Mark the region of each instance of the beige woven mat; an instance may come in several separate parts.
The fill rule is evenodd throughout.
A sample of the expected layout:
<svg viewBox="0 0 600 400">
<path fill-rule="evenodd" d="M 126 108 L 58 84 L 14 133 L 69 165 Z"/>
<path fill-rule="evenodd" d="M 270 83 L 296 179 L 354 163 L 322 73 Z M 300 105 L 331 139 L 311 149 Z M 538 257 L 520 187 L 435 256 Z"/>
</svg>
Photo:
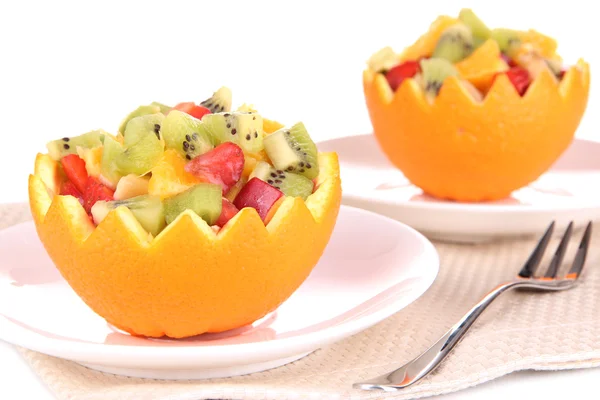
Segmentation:
<svg viewBox="0 0 600 400">
<path fill-rule="evenodd" d="M 412 399 L 456 391 L 523 369 L 552 370 L 600 366 L 600 228 L 597 224 L 582 286 L 570 291 L 548 294 L 508 293 L 487 311 L 437 371 L 415 386 L 399 393 L 365 392 L 352 389 L 351 383 L 385 373 L 417 355 L 442 334 L 490 288 L 514 275 L 532 248 L 534 241 L 511 241 L 476 246 L 435 243 L 441 257 L 441 271 L 435 283 L 427 293 L 407 308 L 372 328 L 331 346 L 317 351 L 301 360 L 273 370 L 235 378 L 206 381 L 159 381 L 120 377 L 93 371 L 73 363 L 22 349 L 22 354 L 59 399 L 80 400 L 279 399 L 362 399 L 381 398 Z M 5 227 L 29 218 L 26 205 L 0 207 L 0 225 Z"/>
</svg>

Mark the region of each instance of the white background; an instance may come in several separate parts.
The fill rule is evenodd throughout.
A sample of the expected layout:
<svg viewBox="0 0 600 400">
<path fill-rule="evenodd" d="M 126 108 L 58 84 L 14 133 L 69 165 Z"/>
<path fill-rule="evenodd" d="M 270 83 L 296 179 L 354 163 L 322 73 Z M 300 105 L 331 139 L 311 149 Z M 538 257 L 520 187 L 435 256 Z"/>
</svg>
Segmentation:
<svg viewBox="0 0 600 400">
<path fill-rule="evenodd" d="M 302 119 L 316 141 L 351 134 L 370 132 L 370 124 L 363 100 L 361 74 L 366 58 L 384 45 L 391 45 L 398 50 L 414 41 L 440 13 L 457 14 L 461 7 L 472 7 L 491 27 L 535 28 L 559 39 L 559 50 L 566 62 L 573 63 L 581 56 L 592 64 L 592 83 L 598 70 L 600 50 L 594 38 L 600 37 L 595 3 L 590 1 L 413 1 L 320 1 L 277 2 L 251 1 L 240 2 L 126 1 L 81 2 L 41 1 L 0 2 L 0 115 L 2 119 L 0 154 L 0 202 L 26 201 L 27 197 L 27 176 L 32 170 L 34 156 L 49 140 L 74 135 L 98 128 L 114 131 L 125 114 L 136 107 L 154 100 L 171 104 L 181 101 L 201 101 L 223 84 L 233 89 L 234 106 L 245 102 L 254 103 L 262 114 L 290 124 Z M 447 398 L 476 399 L 534 398 L 563 399 L 575 388 L 592 390 L 600 376 L 600 370 L 574 372 L 518 374 Z M 10 347 L 0 343 L 0 399 L 51 399 L 49 394 Z M 578 132 L 579 137 L 596 138 L 596 86 L 592 85 L 589 107 Z M 589 393 L 578 398 L 597 398 L 597 394 Z"/>
</svg>

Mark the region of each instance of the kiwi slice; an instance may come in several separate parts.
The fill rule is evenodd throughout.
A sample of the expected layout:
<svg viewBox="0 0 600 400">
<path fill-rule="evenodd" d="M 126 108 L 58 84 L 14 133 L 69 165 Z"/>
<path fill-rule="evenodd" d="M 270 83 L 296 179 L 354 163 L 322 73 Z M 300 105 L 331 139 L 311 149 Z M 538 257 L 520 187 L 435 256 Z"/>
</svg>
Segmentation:
<svg viewBox="0 0 600 400">
<path fill-rule="evenodd" d="M 200 105 L 207 108 L 211 110 L 212 113 L 225 112 L 231 111 L 232 99 L 232 93 L 230 89 L 226 87 L 221 87 L 209 98 L 201 102 Z"/>
<path fill-rule="evenodd" d="M 470 9 L 464 8 L 459 13 L 459 20 L 463 23 L 470 28 L 473 38 L 474 46 L 477 47 L 491 37 L 491 31 L 475 13 Z"/>
<path fill-rule="evenodd" d="M 160 112 L 165 115 L 167 115 L 172 109 L 172 107 L 166 105 L 158 102 L 153 102 L 149 105 L 154 106 L 156 106 L 160 108 Z"/>
<path fill-rule="evenodd" d="M 443 58 L 453 63 L 460 61 L 470 55 L 474 49 L 473 36 L 469 27 L 463 23 L 457 23 L 447 28 L 441 35 L 434 50 L 432 57 L 439 58 Z"/>
<path fill-rule="evenodd" d="M 128 208 L 143 228 L 154 236 L 158 235 L 166 225 L 164 207 L 160 198 L 156 196 L 146 195 L 142 195 L 124 200 L 106 201 L 99 201 L 95 203 L 91 210 L 95 223 L 98 224 L 103 220 L 110 211 L 122 206 Z"/>
<path fill-rule="evenodd" d="M 172 110 L 163 121 L 161 128 L 161 135 L 165 142 L 166 148 L 170 148 L 175 150 L 183 157 L 190 160 L 199 155 L 210 151 L 214 146 L 214 140 L 208 132 L 205 126 L 200 120 L 193 117 L 188 114 L 178 110 Z"/>
<path fill-rule="evenodd" d="M 123 175 L 119 170 L 115 160 L 124 152 L 122 145 L 112 137 L 107 135 L 104 140 L 104 144 L 103 149 L 100 169 L 102 178 L 104 183 L 109 183 L 109 186 L 115 188 L 119 180 Z"/>
<path fill-rule="evenodd" d="M 97 130 L 89 132 L 73 137 L 63 137 L 62 139 L 54 140 L 46 144 L 50 157 L 57 161 L 69 154 L 77 154 L 77 147 L 88 148 L 92 148 L 102 146 L 106 132 L 102 130 Z"/>
<path fill-rule="evenodd" d="M 222 208 L 222 186 L 208 183 L 201 183 L 191 187 L 185 191 L 164 200 L 166 224 L 171 224 L 185 209 L 190 209 L 204 220 L 210 225 L 214 224 L 220 216 Z"/>
<path fill-rule="evenodd" d="M 123 152 L 117 155 L 114 161 L 119 171 L 122 175 L 132 174 L 143 175 L 150 171 L 161 159 L 164 151 L 163 143 L 153 131 L 147 133 L 136 142 L 129 146 L 125 146 Z"/>
<path fill-rule="evenodd" d="M 256 153 L 263 150 L 263 119 L 258 113 L 250 112 L 237 112 L 231 112 L 207 114 L 203 116 L 202 121 L 205 125 L 210 133 L 217 143 L 231 142 L 238 144 L 245 152 Z"/>
<path fill-rule="evenodd" d="M 142 116 L 131 119 L 127 124 L 124 133 L 124 145 L 128 146 L 133 144 L 140 140 L 145 134 L 152 132 L 160 139 L 160 134 L 161 126 L 165 117 L 162 113 L 155 113 Z"/>
<path fill-rule="evenodd" d="M 515 52 L 521 44 L 521 40 L 518 31 L 509 29 L 501 28 L 496 28 L 491 31 L 491 36 L 497 43 L 502 53 L 510 57 L 513 57 Z"/>
<path fill-rule="evenodd" d="M 283 128 L 267 136 L 264 140 L 265 151 L 272 162 L 276 169 L 288 172 L 294 172 L 304 176 L 309 179 L 317 178 L 319 171 L 317 147 L 310 137 L 303 123 L 299 122 L 294 125 L 290 128 Z"/>
<path fill-rule="evenodd" d="M 445 80 L 447 78 L 451 76 L 458 76 L 458 72 L 452 64 L 451 62 L 443 58 L 432 58 L 428 59 L 421 59 L 420 64 L 422 73 L 420 82 L 427 98 L 431 101 L 438 95 Z"/>
<path fill-rule="evenodd" d="M 296 197 L 300 197 L 306 200 L 306 199 L 313 191 L 314 186 L 312 181 L 304 176 L 297 174 L 280 170 L 277 170 L 267 163 L 263 161 L 259 161 L 248 179 L 256 177 L 276 188 L 282 192 L 287 196 Z"/>
<path fill-rule="evenodd" d="M 154 104 L 144 105 L 140 106 L 136 109 L 128 114 L 121 123 L 119 127 L 119 133 L 124 134 L 126 127 L 128 123 L 131 119 L 145 115 L 152 114 L 161 113 L 161 106 Z"/>
</svg>

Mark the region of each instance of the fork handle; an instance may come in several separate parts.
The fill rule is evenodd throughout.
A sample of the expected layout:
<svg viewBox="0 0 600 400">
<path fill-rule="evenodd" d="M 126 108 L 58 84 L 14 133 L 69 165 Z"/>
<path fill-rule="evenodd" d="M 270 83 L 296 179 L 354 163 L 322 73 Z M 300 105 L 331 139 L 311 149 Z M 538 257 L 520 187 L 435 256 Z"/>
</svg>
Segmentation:
<svg viewBox="0 0 600 400">
<path fill-rule="evenodd" d="M 470 310 L 436 342 L 427 350 L 422 354 L 408 363 L 392 372 L 378 377 L 366 382 L 356 383 L 352 386 L 356 388 L 370 390 L 378 389 L 386 391 L 395 391 L 411 385 L 415 383 L 427 375 L 437 367 L 463 337 L 472 325 L 488 306 L 501 294 L 518 286 L 528 286 L 526 282 L 518 281 L 513 281 L 500 285 L 491 291 Z"/>
</svg>

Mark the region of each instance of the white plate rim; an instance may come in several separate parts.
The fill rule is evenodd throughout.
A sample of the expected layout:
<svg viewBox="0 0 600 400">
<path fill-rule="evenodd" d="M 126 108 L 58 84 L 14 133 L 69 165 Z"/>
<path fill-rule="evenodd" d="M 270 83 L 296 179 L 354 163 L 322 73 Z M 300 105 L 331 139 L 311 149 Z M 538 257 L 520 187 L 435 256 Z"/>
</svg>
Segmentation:
<svg viewBox="0 0 600 400">
<path fill-rule="evenodd" d="M 0 338 L 15 345 L 56 357 L 78 361 L 87 361 L 93 358 L 95 363 L 103 361 L 110 364 L 111 360 L 134 357 L 137 363 L 154 360 L 158 357 L 166 357 L 161 364 L 165 365 L 170 364 L 181 366 L 185 362 L 189 363 L 202 358 L 229 357 L 242 358 L 249 362 L 253 360 L 273 359 L 272 353 L 298 354 L 308 351 L 312 351 L 326 344 L 330 344 L 339 338 L 350 336 L 382 321 L 411 304 L 426 293 L 430 288 L 439 274 L 440 258 L 435 246 L 422 234 L 404 223 L 371 211 L 341 204 L 340 215 L 343 210 L 362 213 L 368 218 L 380 219 L 408 231 L 423 245 L 425 250 L 419 258 L 419 264 L 428 265 L 431 269 L 428 274 L 420 275 L 426 278 L 422 288 L 408 300 L 404 299 L 396 300 L 376 311 L 323 329 L 291 337 L 260 342 L 231 344 L 215 346 L 179 346 L 175 347 L 149 346 L 132 346 L 115 344 L 83 343 L 66 339 L 50 338 L 20 327 L 12 329 L 0 329 L 0 332 L 20 331 L 26 334 Z M 0 315 L 0 326 L 15 327 L 12 323 Z M 32 220 L 6 228 L 10 230 L 28 224 L 34 225 Z M 280 350 L 291 348 L 296 349 L 291 353 Z M 31 337 L 35 338 L 32 343 Z"/>
</svg>

